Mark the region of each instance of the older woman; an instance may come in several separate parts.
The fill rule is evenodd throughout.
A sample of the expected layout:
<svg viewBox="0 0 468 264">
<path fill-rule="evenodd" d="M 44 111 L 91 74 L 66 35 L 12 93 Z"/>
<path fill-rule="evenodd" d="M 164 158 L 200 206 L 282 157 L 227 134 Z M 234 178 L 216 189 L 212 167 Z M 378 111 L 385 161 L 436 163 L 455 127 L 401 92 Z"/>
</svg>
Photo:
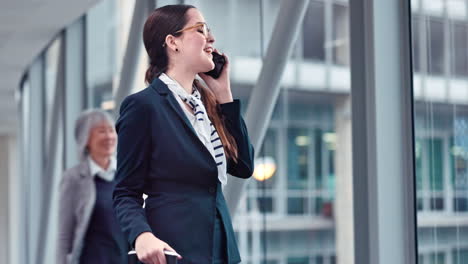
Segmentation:
<svg viewBox="0 0 468 264">
<path fill-rule="evenodd" d="M 114 122 L 108 113 L 100 110 L 90 110 L 81 114 L 76 122 L 75 131 L 75 136 L 80 157 L 80 163 L 64 172 L 60 189 L 59 228 L 59 237 L 57 253 L 57 263 L 77 264 L 82 263 L 90 264 L 97 263 L 107 263 L 118 264 L 127 262 L 127 255 L 128 245 L 114 216 L 112 205 L 112 193 L 115 185 L 114 176 L 116 168 L 114 154 L 116 147 L 116 133 L 114 129 Z"/>
</svg>

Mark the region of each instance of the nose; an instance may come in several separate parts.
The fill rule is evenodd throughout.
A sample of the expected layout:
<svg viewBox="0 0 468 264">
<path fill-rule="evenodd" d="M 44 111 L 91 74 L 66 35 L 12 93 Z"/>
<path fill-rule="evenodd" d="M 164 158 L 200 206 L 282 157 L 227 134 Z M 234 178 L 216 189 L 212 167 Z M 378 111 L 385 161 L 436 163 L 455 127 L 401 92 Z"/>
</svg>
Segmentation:
<svg viewBox="0 0 468 264">
<path fill-rule="evenodd" d="M 116 135 L 115 131 L 111 130 L 113 131 L 108 131 L 106 134 L 106 139 L 116 139 Z"/>
<path fill-rule="evenodd" d="M 209 32 L 208 33 L 207 42 L 209 43 L 213 43 L 215 42 L 215 38 L 211 31 Z"/>
</svg>

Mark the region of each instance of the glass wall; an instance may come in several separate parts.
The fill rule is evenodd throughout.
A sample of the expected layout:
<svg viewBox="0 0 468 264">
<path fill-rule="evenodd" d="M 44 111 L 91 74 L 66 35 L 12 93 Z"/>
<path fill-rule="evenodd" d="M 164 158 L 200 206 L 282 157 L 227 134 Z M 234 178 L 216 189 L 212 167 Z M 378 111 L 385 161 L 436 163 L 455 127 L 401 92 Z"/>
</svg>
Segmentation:
<svg viewBox="0 0 468 264">
<path fill-rule="evenodd" d="M 300 25 L 298 39 L 293 42 L 293 50 L 282 75 L 279 96 L 263 142 L 257 150 L 256 170 L 240 200 L 240 205 L 234 217 L 234 225 L 243 263 L 294 264 L 353 264 L 353 221 L 349 46 L 349 3 L 345 0 L 311 0 Z M 21 134 L 21 165 L 24 169 L 21 179 L 26 191 L 22 197 L 21 207 L 26 223 L 21 235 L 25 241 L 24 263 L 33 263 L 37 258 L 52 264 L 55 239 L 57 190 L 62 170 L 77 163 L 73 135 L 74 120 L 84 108 L 99 107 L 110 111 L 119 107 L 114 104 L 113 97 L 118 86 L 129 33 L 134 1 L 119 1 L 105 0 L 100 2 L 59 34 L 35 60 L 26 74 L 20 90 Z M 416 193 L 418 253 L 419 264 L 468 264 L 468 0 L 411 0 L 411 20 L 413 67 Z M 280 10 L 281 0 L 188 0 L 183 2 L 199 7 L 216 37 L 215 47 L 229 55 L 231 63 L 231 81 L 234 97 L 241 99 L 244 113 L 248 113 L 251 91 L 255 88 Z M 136 68 L 136 79 L 131 91 L 144 89 L 143 76 L 148 60 L 142 55 Z M 43 256 L 37 249 L 42 242 L 47 245 Z M 155 1 L 160 5 L 182 1 Z"/>
<path fill-rule="evenodd" d="M 468 51 L 467 47 L 468 31 L 467 2 L 462 0 L 440 0 L 422 1 L 412 0 L 413 75 L 414 85 L 415 153 L 416 185 L 419 263 L 428 264 L 459 264 L 468 262 L 468 172 L 467 168 L 468 148 L 467 142 L 468 122 L 468 71 L 467 67 Z"/>
<path fill-rule="evenodd" d="M 243 262 L 249 264 L 265 263 L 272 264 L 353 264 L 353 248 L 352 177 L 349 53 L 348 2 L 341 0 L 311 0 L 298 30 L 298 39 L 293 42 L 293 51 L 285 67 L 275 108 L 262 145 L 258 148 L 255 173 L 241 197 L 241 203 L 234 217 L 234 225 Z M 46 64 L 44 101 L 38 102 L 45 111 L 43 124 L 30 123 L 29 115 L 30 90 L 26 87 L 22 94 L 24 105 L 23 111 L 24 133 L 36 129 L 45 131 L 45 150 L 55 141 L 58 168 L 50 179 L 51 190 L 57 190 L 62 170 L 77 163 L 72 130 L 79 112 L 87 108 L 96 107 L 112 110 L 118 108 L 113 102 L 113 96 L 118 86 L 125 52 L 134 2 L 105 0 L 99 3 L 61 33 L 57 41 L 51 44 L 39 59 Z M 255 88 L 277 19 L 282 0 L 235 0 L 184 1 L 200 8 L 216 38 L 215 47 L 229 55 L 231 63 L 231 83 L 234 97 L 241 99 L 244 113 L 248 111 L 251 91 Z M 143 76 L 147 60 L 142 58 L 136 68 L 136 81 L 132 91 L 144 89 Z M 54 102 L 62 102 L 58 128 L 53 125 Z M 50 198 L 52 206 L 50 210 L 51 219 L 55 218 L 57 197 L 54 193 Z M 49 241 L 54 241 L 56 222 L 49 222 Z M 23 142 L 24 153 L 29 152 L 28 142 L 35 139 L 26 136 Z M 53 262 L 53 242 L 48 250 L 48 261 Z M 156 1 L 161 5 L 180 1 Z M 55 129 L 60 131 L 57 137 L 50 136 Z M 32 160 L 25 160 L 23 164 L 30 164 Z M 28 78 L 28 85 L 35 80 Z M 41 86 L 43 82 L 33 84 Z"/>
<path fill-rule="evenodd" d="M 122 60 L 121 52 L 123 48 L 117 44 L 122 35 L 128 34 L 128 27 L 118 27 L 121 21 L 128 23 L 131 13 L 116 11 L 128 1 L 109 1 L 102 1 L 58 33 L 37 58 L 25 74 L 19 93 L 20 97 L 19 103 L 21 136 L 19 140 L 21 148 L 21 159 L 20 163 L 22 174 L 18 181 L 21 185 L 22 194 L 18 203 L 24 223 L 18 223 L 21 227 L 21 255 L 18 263 L 55 263 L 55 253 L 57 234 L 58 187 L 64 170 L 78 164 L 74 134 L 75 120 L 82 111 L 88 108 L 103 108 L 111 111 L 114 106 L 108 102 L 113 100 L 113 93 L 120 66 L 116 62 Z"/>
</svg>

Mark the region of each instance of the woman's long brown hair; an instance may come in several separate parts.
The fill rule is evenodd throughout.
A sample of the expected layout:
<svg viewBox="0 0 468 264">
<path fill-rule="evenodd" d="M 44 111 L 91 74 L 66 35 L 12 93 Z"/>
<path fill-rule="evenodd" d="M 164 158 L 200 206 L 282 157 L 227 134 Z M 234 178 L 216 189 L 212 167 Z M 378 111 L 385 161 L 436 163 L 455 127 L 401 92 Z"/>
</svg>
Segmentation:
<svg viewBox="0 0 468 264">
<path fill-rule="evenodd" d="M 229 132 L 226 128 L 224 121 L 220 112 L 219 105 L 214 94 L 209 89 L 204 86 L 197 80 L 195 80 L 194 83 L 201 95 L 203 104 L 204 104 L 207 111 L 208 116 L 214 125 L 223 144 L 223 146 L 227 158 L 230 158 L 236 162 L 237 162 L 238 150 L 236 142 L 233 136 Z"/>
<path fill-rule="evenodd" d="M 183 33 L 173 33 L 184 28 L 187 22 L 186 14 L 188 10 L 196 7 L 189 5 L 168 5 L 163 7 L 155 9 L 147 19 L 144 26 L 143 37 L 144 44 L 150 60 L 150 65 L 146 71 L 145 80 L 149 84 L 162 73 L 167 71 L 169 61 L 166 49 L 163 45 L 165 42 L 165 37 L 170 34 L 174 36 L 178 36 Z M 217 130 L 225 151 L 226 158 L 237 162 L 238 154 L 238 148 L 234 138 L 227 129 L 221 114 L 219 105 L 214 94 L 197 80 L 194 83 L 200 93 L 209 118 Z"/>
</svg>

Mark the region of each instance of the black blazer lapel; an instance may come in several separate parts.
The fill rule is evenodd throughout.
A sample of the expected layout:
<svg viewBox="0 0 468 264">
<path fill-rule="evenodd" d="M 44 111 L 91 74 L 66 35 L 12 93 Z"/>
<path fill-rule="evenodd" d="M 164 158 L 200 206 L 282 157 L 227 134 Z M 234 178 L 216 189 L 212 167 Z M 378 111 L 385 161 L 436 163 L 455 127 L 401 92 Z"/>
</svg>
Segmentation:
<svg viewBox="0 0 468 264">
<path fill-rule="evenodd" d="M 159 78 L 155 78 L 152 83 L 153 88 L 160 94 L 165 98 L 164 102 L 175 112 L 179 119 L 181 119 L 185 125 L 191 132 L 188 133 L 192 135 L 193 140 L 199 143 L 198 144 L 201 149 L 201 151 L 205 153 L 206 157 L 216 166 L 215 160 L 213 158 L 211 154 L 203 143 L 199 138 L 196 132 L 179 103 L 174 96 L 165 83 L 162 82 Z"/>
<path fill-rule="evenodd" d="M 155 78 L 155 79 L 152 83 L 152 85 L 156 91 L 162 95 L 164 95 L 165 101 L 170 107 L 189 129 L 191 132 L 194 137 L 195 135 L 196 140 L 199 141 L 197 134 L 180 105 L 169 89 L 166 84 L 162 82 L 159 78 Z"/>
</svg>

